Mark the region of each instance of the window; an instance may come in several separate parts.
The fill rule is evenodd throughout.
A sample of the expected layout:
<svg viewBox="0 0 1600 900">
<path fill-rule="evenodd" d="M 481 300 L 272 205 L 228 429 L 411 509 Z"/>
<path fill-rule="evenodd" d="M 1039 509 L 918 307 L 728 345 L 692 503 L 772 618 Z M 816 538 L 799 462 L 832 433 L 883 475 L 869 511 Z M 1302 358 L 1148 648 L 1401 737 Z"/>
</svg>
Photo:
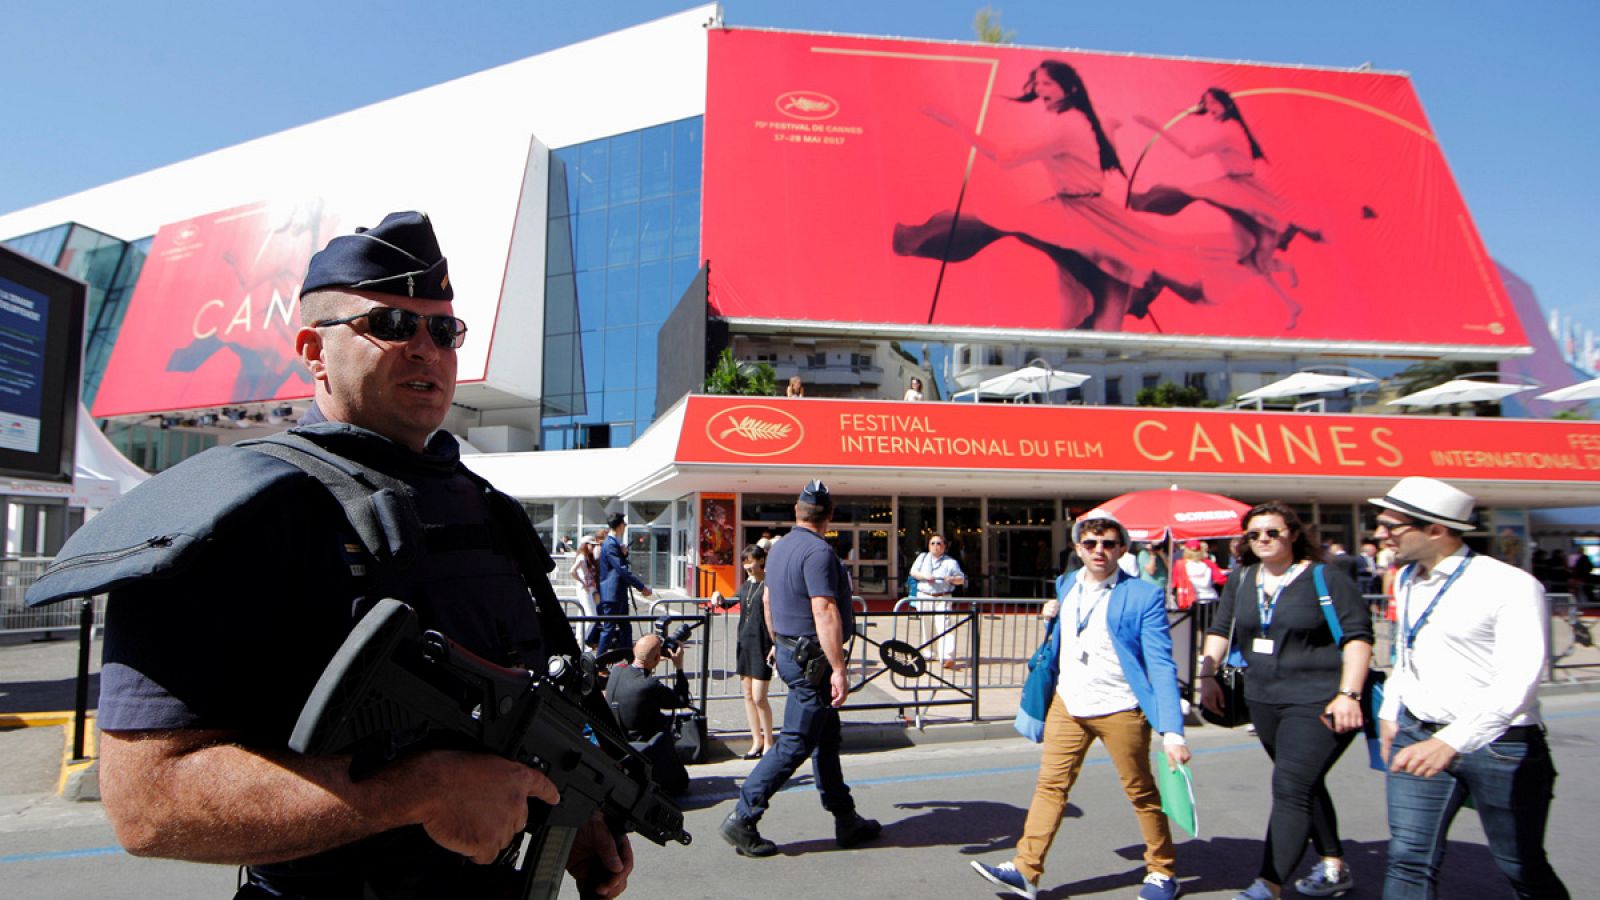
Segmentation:
<svg viewBox="0 0 1600 900">
<path fill-rule="evenodd" d="M 655 334 L 699 269 L 702 119 L 696 117 L 554 150 L 550 159 L 544 364 L 547 399 L 542 419 L 545 449 L 579 446 L 624 446 L 651 424 L 656 384 Z"/>
</svg>

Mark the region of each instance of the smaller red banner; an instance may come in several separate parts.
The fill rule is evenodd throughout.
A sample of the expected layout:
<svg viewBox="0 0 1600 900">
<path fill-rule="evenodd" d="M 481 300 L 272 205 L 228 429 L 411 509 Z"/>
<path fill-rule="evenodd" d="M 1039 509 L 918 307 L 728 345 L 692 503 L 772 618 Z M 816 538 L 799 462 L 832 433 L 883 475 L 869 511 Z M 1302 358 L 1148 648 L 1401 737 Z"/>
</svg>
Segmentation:
<svg viewBox="0 0 1600 900">
<path fill-rule="evenodd" d="M 1328 415 L 1175 409 L 1065 407 L 983 404 L 761 399 L 698 396 L 689 398 L 676 462 L 689 463 L 1079 472 L 1188 473 L 1293 476 L 1398 477 L 1407 475 L 1538 482 L 1593 481 L 1600 477 L 1600 423 L 1432 417 Z"/>
</svg>

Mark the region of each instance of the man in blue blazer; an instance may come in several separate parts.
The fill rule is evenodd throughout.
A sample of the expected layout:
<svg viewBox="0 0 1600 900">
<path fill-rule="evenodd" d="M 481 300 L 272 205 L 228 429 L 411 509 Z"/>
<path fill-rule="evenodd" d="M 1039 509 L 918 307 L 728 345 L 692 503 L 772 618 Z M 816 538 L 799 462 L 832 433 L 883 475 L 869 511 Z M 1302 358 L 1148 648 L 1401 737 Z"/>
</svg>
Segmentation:
<svg viewBox="0 0 1600 900">
<path fill-rule="evenodd" d="M 627 527 L 625 517 L 619 512 L 608 519 L 609 532 L 602 546 L 598 565 L 599 595 L 597 614 L 602 617 L 623 617 L 629 614 L 629 588 L 638 589 L 646 598 L 653 595 L 652 589 L 633 574 L 627 560 L 625 539 Z M 611 650 L 632 648 L 633 642 L 632 631 L 628 621 L 608 620 L 598 626 L 597 654 L 602 655 Z"/>
<path fill-rule="evenodd" d="M 1169 767 L 1189 760 L 1163 590 L 1120 570 L 1119 561 L 1130 545 L 1127 530 L 1113 517 L 1092 510 L 1073 525 L 1072 541 L 1083 567 L 1057 579 L 1057 599 L 1045 604 L 1044 615 L 1052 620 L 1047 639 L 1029 679 L 1017 725 L 1025 735 L 1044 745 L 1036 789 L 1013 860 L 993 867 L 973 860 L 973 868 L 991 882 L 1029 900 L 1035 897 L 1045 858 L 1060 826 L 1069 792 L 1095 739 L 1102 740 L 1115 765 L 1143 832 L 1147 873 L 1138 896 L 1147 900 L 1172 900 L 1181 892 L 1176 878 L 1174 845 L 1149 758 L 1152 731 L 1160 732 Z"/>
</svg>

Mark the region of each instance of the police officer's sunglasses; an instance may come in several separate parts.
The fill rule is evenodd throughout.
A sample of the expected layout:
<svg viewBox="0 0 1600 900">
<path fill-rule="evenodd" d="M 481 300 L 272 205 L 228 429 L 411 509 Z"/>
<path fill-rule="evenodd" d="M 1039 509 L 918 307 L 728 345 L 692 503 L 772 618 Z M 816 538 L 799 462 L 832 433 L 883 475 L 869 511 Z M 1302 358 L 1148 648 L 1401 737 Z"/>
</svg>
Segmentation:
<svg viewBox="0 0 1600 900">
<path fill-rule="evenodd" d="M 367 319 L 369 332 L 376 338 L 386 341 L 408 341 L 416 334 L 419 322 L 424 323 L 428 334 L 438 347 L 448 349 L 461 348 L 468 329 L 464 321 L 450 315 L 423 315 L 407 310 L 392 307 L 376 306 L 364 312 L 343 318 L 325 320 L 314 323 L 312 327 L 322 327 L 341 324 L 350 324 L 362 319 Z"/>
</svg>

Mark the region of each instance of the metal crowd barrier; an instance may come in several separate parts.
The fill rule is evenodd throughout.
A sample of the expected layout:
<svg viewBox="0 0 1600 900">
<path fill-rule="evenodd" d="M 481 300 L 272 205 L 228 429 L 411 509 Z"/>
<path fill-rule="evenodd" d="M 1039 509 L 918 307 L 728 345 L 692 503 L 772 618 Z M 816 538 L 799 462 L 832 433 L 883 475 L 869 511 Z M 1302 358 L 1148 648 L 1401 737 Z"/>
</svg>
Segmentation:
<svg viewBox="0 0 1600 900">
<path fill-rule="evenodd" d="M 24 603 L 24 592 L 40 577 L 54 558 L 0 558 L 0 634 L 19 633 L 43 634 L 47 638 L 78 631 L 81 616 L 80 603 L 58 603 L 30 609 Z M 105 597 L 95 597 L 96 621 L 103 619 Z"/>
<path fill-rule="evenodd" d="M 1596 651 L 1593 619 L 1584 615 L 1586 607 L 1581 598 L 1571 593 L 1552 593 L 1547 595 L 1550 612 L 1548 643 L 1549 659 L 1545 675 L 1548 680 L 1555 680 L 1558 675 L 1570 677 L 1574 670 L 1600 667 L 1600 651 Z"/>
</svg>

